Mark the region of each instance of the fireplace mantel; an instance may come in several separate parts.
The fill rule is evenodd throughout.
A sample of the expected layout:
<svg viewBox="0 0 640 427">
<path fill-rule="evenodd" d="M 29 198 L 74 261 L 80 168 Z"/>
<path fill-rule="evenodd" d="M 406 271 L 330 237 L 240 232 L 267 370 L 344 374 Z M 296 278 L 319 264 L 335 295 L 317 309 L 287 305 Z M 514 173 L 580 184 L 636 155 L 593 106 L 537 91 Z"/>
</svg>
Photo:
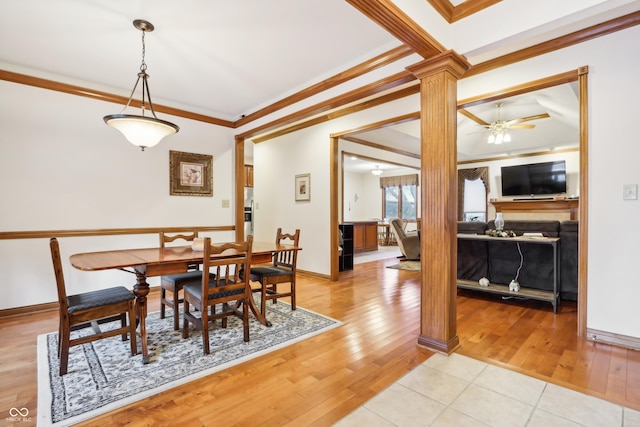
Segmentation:
<svg viewBox="0 0 640 427">
<path fill-rule="evenodd" d="M 579 199 L 570 199 L 550 200 L 532 199 L 530 200 L 516 200 L 494 201 L 489 202 L 495 207 L 496 212 L 516 212 L 520 213 L 535 212 L 555 212 L 570 213 L 570 220 L 578 220 Z"/>
</svg>

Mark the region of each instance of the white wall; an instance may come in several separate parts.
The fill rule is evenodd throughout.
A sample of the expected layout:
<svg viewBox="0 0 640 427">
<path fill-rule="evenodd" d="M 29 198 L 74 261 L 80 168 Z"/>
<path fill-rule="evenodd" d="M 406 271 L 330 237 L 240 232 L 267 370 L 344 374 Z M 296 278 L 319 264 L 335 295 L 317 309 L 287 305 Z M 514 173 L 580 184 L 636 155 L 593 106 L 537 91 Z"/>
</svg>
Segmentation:
<svg viewBox="0 0 640 427">
<path fill-rule="evenodd" d="M 382 194 L 382 190 L 380 186 L 380 178 L 413 174 L 419 174 L 419 170 L 414 170 L 406 168 L 386 170 L 381 176 L 375 176 L 367 172 L 363 173 L 344 172 L 344 198 L 343 202 L 344 208 L 344 222 L 369 220 L 376 219 L 383 219 Z M 419 211 L 420 205 L 420 194 L 417 194 L 417 206 Z"/>
<path fill-rule="evenodd" d="M 474 94 L 480 94 L 585 66 L 589 66 L 588 174 L 589 178 L 588 199 L 588 230 L 588 258 L 587 327 L 615 334 L 640 338 L 640 324 L 636 318 L 636 302 L 640 296 L 640 288 L 636 286 L 634 265 L 637 261 L 636 248 L 640 235 L 640 230 L 635 223 L 640 216 L 640 202 L 622 200 L 622 185 L 640 183 L 640 171 L 637 167 L 637 160 L 640 156 L 640 146 L 634 139 L 640 132 L 635 101 L 640 94 L 640 86 L 635 83 L 637 70 L 640 65 L 640 56 L 630 52 L 640 36 L 640 28 L 637 26 L 569 48 L 463 80 L 459 84 L 459 98 L 467 98 Z M 578 189 L 583 200 L 586 189 Z"/>
<path fill-rule="evenodd" d="M 378 219 L 382 218 L 381 190 L 379 184 L 380 178 L 369 173 L 364 173 L 344 172 L 344 222 Z"/>
<path fill-rule="evenodd" d="M 4 132 L 0 148 L 0 187 L 2 191 L 1 231 L 35 229 L 128 227 L 191 224 L 223 225 L 233 224 L 233 136 L 236 132 L 179 118 L 164 117 L 181 125 L 181 132 L 142 154 L 103 123 L 101 117 L 120 109 L 115 105 L 0 81 L 0 123 Z M 640 230 L 636 223 L 640 215 L 640 201 L 623 201 L 622 185 L 640 183 L 638 136 L 640 131 L 636 102 L 640 97 L 640 85 L 635 84 L 640 61 L 637 51 L 640 29 L 639 25 L 588 42 L 459 81 L 458 98 L 465 99 L 589 65 L 588 221 L 588 285 L 587 327 L 640 338 L 636 301 L 640 300 L 635 268 Z M 257 238 L 271 240 L 278 226 L 302 228 L 301 269 L 330 274 L 329 227 L 329 135 L 417 110 L 417 103 L 399 100 L 256 145 L 255 157 Z M 47 242 L 41 240 L 0 241 L 0 261 L 5 293 L 0 309 L 56 300 Z M 214 154 L 214 198 L 169 197 L 168 192 L 168 149 Z M 62 239 L 63 258 L 73 251 L 118 247 L 148 246 L 155 236 Z M 295 202 L 293 195 L 293 178 L 298 173 L 311 173 L 311 202 Z M 66 265 L 72 289 L 81 289 L 81 277 L 96 281 L 97 274 L 75 272 Z M 231 208 L 220 208 L 224 197 L 232 200 Z M 127 284 L 133 283 L 131 276 L 120 274 Z M 579 189 L 582 200 L 586 189 Z"/>
<path fill-rule="evenodd" d="M 158 145 L 143 152 L 125 140 L 121 134 L 103 123 L 102 116 L 122 110 L 122 106 L 81 97 L 0 81 L 0 126 L 3 130 L 3 139 L 0 145 L 0 191 L 2 203 L 0 231 L 98 229 L 198 225 L 234 225 L 233 207 L 222 208 L 222 199 L 233 200 L 233 133 L 227 129 L 181 118 L 158 114 L 161 118 L 176 122 L 181 128 L 179 133 L 167 138 Z M 3 273 L 4 296 L 0 302 L 0 309 L 50 302 L 57 300 L 48 239 L 28 239 L 24 240 L 0 240 L 0 269 Z M 116 248 L 157 246 L 157 235 L 143 236 L 126 236 L 63 238 L 60 243 L 69 293 L 98 288 L 117 281 L 131 288 L 135 281 L 134 275 L 119 272 L 85 273 L 75 270 L 67 261 L 71 253 Z M 169 150 L 174 150 L 213 155 L 213 197 L 169 196 Z M 233 240 L 233 232 L 216 233 L 214 239 Z"/>
<path fill-rule="evenodd" d="M 275 237 L 277 228 L 282 227 L 284 232 L 292 232 L 296 229 L 300 229 L 300 245 L 303 249 L 298 256 L 298 269 L 328 274 L 326 267 L 329 263 L 329 243 L 328 239 L 329 221 L 329 139 L 326 128 L 317 126 L 292 134 L 286 135 L 280 138 L 259 143 L 254 145 L 254 206 L 255 210 L 254 235 L 255 240 L 272 241 Z M 294 185 L 295 175 L 310 173 L 310 201 L 295 201 Z"/>
<path fill-rule="evenodd" d="M 566 164 L 567 178 L 567 196 L 580 196 L 579 185 L 579 152 L 575 151 L 569 152 L 551 153 L 538 156 L 520 157 L 501 160 L 496 160 L 459 165 L 457 169 L 464 169 L 480 167 L 489 167 L 489 184 L 490 190 L 487 196 L 487 200 L 495 199 L 502 200 L 511 200 L 515 197 L 503 197 L 501 187 L 501 167 L 532 163 L 537 163 L 561 160 L 565 160 Z M 488 202 L 487 213 L 487 220 L 495 219 L 495 208 Z M 480 211 L 484 210 L 481 207 Z"/>
<path fill-rule="evenodd" d="M 640 290 L 635 281 L 636 246 L 640 238 L 640 229 L 635 223 L 640 216 L 640 201 L 622 201 L 622 185 L 640 183 L 640 172 L 636 165 L 640 154 L 640 146 L 635 140 L 640 131 L 640 122 L 637 118 L 636 100 L 640 98 L 640 85 L 635 84 L 637 70 L 640 66 L 640 55 L 634 55 L 629 52 L 640 38 L 640 27 L 633 28 L 493 71 L 461 80 L 458 85 L 458 99 L 464 99 L 496 91 L 585 66 L 589 66 L 589 133 L 588 150 L 589 195 L 588 230 L 589 234 L 587 327 L 633 337 L 640 337 L 640 324 L 636 318 L 636 301 L 640 300 Z M 274 149 L 281 142 L 294 152 L 296 145 L 310 149 L 313 154 L 324 153 L 316 159 L 306 154 L 293 163 L 314 163 L 326 181 L 322 182 L 326 199 L 319 201 L 314 196 L 311 204 L 314 208 L 304 211 L 309 215 L 299 219 L 298 209 L 290 203 L 291 212 L 285 212 L 277 222 L 299 221 L 310 227 L 317 225 L 319 233 L 314 233 L 314 239 L 306 238 L 304 257 L 313 256 L 319 273 L 329 274 L 328 190 L 329 134 L 339 132 L 416 110 L 419 106 L 404 99 L 393 103 L 371 109 L 271 141 L 267 150 Z M 575 192 L 585 198 L 585 190 L 576 188 Z M 578 185 L 569 177 L 569 187 Z M 286 179 L 293 180 L 292 169 Z M 612 239 L 615 230 L 622 230 Z M 314 192 L 319 180 L 314 180 Z M 264 182 L 264 186 L 277 184 Z M 280 168 L 280 162 L 272 166 Z"/>
</svg>

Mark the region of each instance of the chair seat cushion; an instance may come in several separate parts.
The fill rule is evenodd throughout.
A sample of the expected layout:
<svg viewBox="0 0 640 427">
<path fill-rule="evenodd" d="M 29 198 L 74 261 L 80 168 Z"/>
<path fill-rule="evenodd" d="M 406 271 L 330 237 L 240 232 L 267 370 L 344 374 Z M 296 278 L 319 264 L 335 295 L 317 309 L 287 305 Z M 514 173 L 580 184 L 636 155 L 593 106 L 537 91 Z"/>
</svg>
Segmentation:
<svg viewBox="0 0 640 427">
<path fill-rule="evenodd" d="M 196 297 L 200 299 L 201 297 L 201 283 L 189 283 L 183 287 L 185 294 L 189 294 Z M 209 294 L 209 298 L 215 298 L 226 297 L 236 295 L 244 295 L 244 289 L 240 288 L 217 293 L 214 295 Z M 213 281 L 209 283 L 209 288 L 217 287 L 219 282 L 220 285 L 229 284 L 232 282 L 226 282 L 223 278 L 218 281 Z"/>
<path fill-rule="evenodd" d="M 260 281 L 260 278 L 265 277 L 281 276 L 288 275 L 292 275 L 292 271 L 288 269 L 276 267 L 270 266 L 272 267 L 258 267 L 250 269 L 250 277 L 252 281 Z"/>
<path fill-rule="evenodd" d="M 161 280 L 162 282 L 171 284 L 178 287 L 182 286 L 188 283 L 198 282 L 199 283 L 202 279 L 202 271 L 188 271 L 188 272 L 162 276 Z M 216 275 L 212 273 L 209 274 L 210 280 L 215 280 Z"/>
<path fill-rule="evenodd" d="M 104 306 L 121 302 L 135 299 L 133 293 L 123 286 L 119 286 L 106 289 L 97 290 L 75 295 L 67 296 L 68 308 L 68 312 L 72 313 L 97 307 Z"/>
</svg>

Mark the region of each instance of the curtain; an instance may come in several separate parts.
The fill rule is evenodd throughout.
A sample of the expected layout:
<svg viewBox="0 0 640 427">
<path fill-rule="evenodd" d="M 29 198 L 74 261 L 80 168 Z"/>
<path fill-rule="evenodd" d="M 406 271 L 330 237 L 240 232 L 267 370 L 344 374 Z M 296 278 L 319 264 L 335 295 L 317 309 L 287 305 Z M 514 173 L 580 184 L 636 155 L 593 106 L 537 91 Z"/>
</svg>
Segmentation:
<svg viewBox="0 0 640 427">
<path fill-rule="evenodd" d="M 490 190 L 488 172 L 488 167 L 478 167 L 480 168 L 462 169 L 458 170 L 457 190 L 458 210 L 458 221 L 463 221 L 464 212 L 465 180 L 469 180 L 472 181 L 480 178 L 484 184 L 486 194 L 488 194 Z"/>
<path fill-rule="evenodd" d="M 395 187 L 411 185 L 419 186 L 418 174 L 412 174 L 414 175 L 409 175 L 386 177 L 380 177 L 380 188 Z"/>
</svg>

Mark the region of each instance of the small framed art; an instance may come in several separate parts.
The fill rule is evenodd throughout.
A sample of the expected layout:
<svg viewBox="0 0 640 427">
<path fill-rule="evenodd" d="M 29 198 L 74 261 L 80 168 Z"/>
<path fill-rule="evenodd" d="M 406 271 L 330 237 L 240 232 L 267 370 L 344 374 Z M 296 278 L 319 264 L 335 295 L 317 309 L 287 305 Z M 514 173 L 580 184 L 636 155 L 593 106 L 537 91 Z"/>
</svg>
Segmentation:
<svg viewBox="0 0 640 427">
<path fill-rule="evenodd" d="M 305 174 L 295 175 L 295 201 L 310 201 L 310 174 L 309 173 Z"/>
<path fill-rule="evenodd" d="M 170 150 L 170 195 L 195 196 L 213 196 L 212 162 L 213 156 L 209 155 L 182 152 Z"/>
</svg>

